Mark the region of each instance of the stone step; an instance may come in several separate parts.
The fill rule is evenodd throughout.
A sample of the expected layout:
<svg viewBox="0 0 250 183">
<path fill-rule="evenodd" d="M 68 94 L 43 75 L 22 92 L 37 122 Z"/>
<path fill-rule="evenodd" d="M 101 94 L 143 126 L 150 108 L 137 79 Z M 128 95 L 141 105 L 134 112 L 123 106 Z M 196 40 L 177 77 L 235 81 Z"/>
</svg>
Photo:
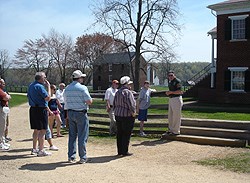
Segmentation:
<svg viewBox="0 0 250 183">
<path fill-rule="evenodd" d="M 233 139 L 221 138 L 209 137 L 199 136 L 183 135 L 179 135 L 177 136 L 162 136 L 161 140 L 171 140 L 180 141 L 197 144 L 204 145 L 224 146 L 235 147 L 246 147 L 247 143 L 247 141 L 245 140 Z"/>
<path fill-rule="evenodd" d="M 198 127 L 185 126 L 181 126 L 181 134 L 185 135 L 202 136 L 213 137 L 224 138 L 235 139 L 250 140 L 250 131 L 246 130 L 230 129 L 212 128 Z"/>
<path fill-rule="evenodd" d="M 250 130 L 250 121 L 241 121 L 225 120 L 221 120 L 203 119 L 196 119 L 186 118 L 182 118 L 182 126 L 187 126 L 204 127 L 216 128 L 231 129 L 248 130 Z"/>
</svg>

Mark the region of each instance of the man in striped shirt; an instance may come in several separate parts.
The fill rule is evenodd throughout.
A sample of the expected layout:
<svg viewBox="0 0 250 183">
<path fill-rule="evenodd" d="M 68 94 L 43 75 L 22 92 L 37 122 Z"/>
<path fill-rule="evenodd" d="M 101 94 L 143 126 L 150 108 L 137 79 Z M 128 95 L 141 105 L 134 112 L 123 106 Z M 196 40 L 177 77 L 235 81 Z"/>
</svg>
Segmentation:
<svg viewBox="0 0 250 183">
<path fill-rule="evenodd" d="M 87 114 L 88 106 L 92 104 L 92 99 L 86 86 L 81 84 L 86 76 L 86 74 L 84 74 L 79 70 L 77 70 L 72 73 L 73 78 L 73 82 L 69 84 L 66 88 L 64 92 L 65 108 L 68 112 L 69 128 L 68 154 L 68 161 L 71 162 L 75 162 L 76 156 L 76 138 L 78 138 L 78 148 L 80 159 L 79 163 L 83 164 L 87 162 L 86 147 L 88 137 L 89 133 L 89 122 Z"/>
<path fill-rule="evenodd" d="M 133 94 L 129 89 L 131 84 L 133 83 L 128 76 L 124 76 L 120 79 L 120 83 L 122 84 L 122 87 L 117 91 L 115 96 L 113 105 L 115 117 L 117 125 L 117 145 L 118 155 L 121 155 L 126 156 L 131 155 L 128 151 L 129 143 L 133 127 L 134 127 L 135 116 L 136 112 L 136 102 L 134 98 Z"/>
</svg>

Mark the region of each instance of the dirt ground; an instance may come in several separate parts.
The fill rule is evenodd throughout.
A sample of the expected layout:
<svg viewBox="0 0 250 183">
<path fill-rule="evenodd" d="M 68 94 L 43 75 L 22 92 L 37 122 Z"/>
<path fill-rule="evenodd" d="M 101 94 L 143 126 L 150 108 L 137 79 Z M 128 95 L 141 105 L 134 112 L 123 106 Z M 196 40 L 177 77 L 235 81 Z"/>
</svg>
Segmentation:
<svg viewBox="0 0 250 183">
<path fill-rule="evenodd" d="M 128 157 L 116 158 L 116 146 L 114 141 L 105 142 L 105 140 L 91 140 L 87 146 L 88 157 L 92 160 L 88 163 L 84 164 L 71 164 L 67 162 L 67 136 L 53 139 L 54 144 L 60 148 L 58 152 L 53 152 L 52 156 L 48 157 L 38 157 L 29 154 L 32 146 L 31 136 L 32 132 L 29 127 L 28 114 L 28 105 L 25 104 L 11 109 L 10 118 L 10 131 L 9 133 L 13 140 L 11 143 L 11 150 L 7 152 L 0 152 L 0 183 L 15 182 L 21 183 L 26 182 L 83 182 L 89 183 L 96 182 L 107 182 L 111 183 L 124 182 L 136 183 L 145 182 L 160 183 L 164 182 L 173 183 L 199 183 L 203 182 L 216 183 L 247 183 L 250 179 L 250 174 L 235 173 L 230 171 L 216 169 L 212 167 L 207 167 L 198 165 L 193 161 L 211 157 L 222 157 L 228 154 L 250 151 L 250 149 L 222 147 L 196 145 L 180 142 L 171 142 L 156 140 L 132 141 L 130 147 L 130 152 L 134 154 Z"/>
</svg>

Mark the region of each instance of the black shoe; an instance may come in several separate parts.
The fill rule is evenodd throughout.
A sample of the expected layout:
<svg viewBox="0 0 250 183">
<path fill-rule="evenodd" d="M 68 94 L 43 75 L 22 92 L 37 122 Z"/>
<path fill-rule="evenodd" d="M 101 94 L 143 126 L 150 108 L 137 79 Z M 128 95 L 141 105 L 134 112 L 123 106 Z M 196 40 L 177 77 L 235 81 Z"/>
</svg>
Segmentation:
<svg viewBox="0 0 250 183">
<path fill-rule="evenodd" d="M 176 134 L 171 132 L 170 134 L 169 132 L 169 136 L 176 136 L 181 134 Z"/>
<path fill-rule="evenodd" d="M 134 154 L 130 153 L 125 153 L 127 154 L 121 154 L 124 156 L 132 156 Z"/>
</svg>

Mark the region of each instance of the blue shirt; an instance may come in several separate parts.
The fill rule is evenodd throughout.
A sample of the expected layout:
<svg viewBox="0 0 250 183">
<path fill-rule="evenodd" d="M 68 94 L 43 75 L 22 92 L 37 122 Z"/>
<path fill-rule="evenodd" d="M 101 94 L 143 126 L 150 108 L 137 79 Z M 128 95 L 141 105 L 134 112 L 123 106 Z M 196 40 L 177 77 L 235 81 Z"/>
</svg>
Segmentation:
<svg viewBox="0 0 250 183">
<path fill-rule="evenodd" d="M 79 111 L 86 109 L 86 110 L 89 108 L 87 104 L 86 105 L 86 101 L 91 100 L 93 100 L 92 99 L 89 93 L 88 88 L 84 85 L 83 85 L 76 81 L 74 81 L 71 83 L 65 88 L 64 93 L 64 98 L 65 106 L 64 106 L 66 110 L 70 110 L 68 109 Z"/>
<path fill-rule="evenodd" d="M 28 89 L 28 93 L 27 94 L 29 102 L 29 105 L 33 107 L 46 107 L 48 106 L 48 102 L 44 100 L 46 99 L 45 98 L 49 96 L 48 93 L 45 88 L 44 85 L 36 81 L 32 82 L 34 83 L 31 83 Z"/>
</svg>

